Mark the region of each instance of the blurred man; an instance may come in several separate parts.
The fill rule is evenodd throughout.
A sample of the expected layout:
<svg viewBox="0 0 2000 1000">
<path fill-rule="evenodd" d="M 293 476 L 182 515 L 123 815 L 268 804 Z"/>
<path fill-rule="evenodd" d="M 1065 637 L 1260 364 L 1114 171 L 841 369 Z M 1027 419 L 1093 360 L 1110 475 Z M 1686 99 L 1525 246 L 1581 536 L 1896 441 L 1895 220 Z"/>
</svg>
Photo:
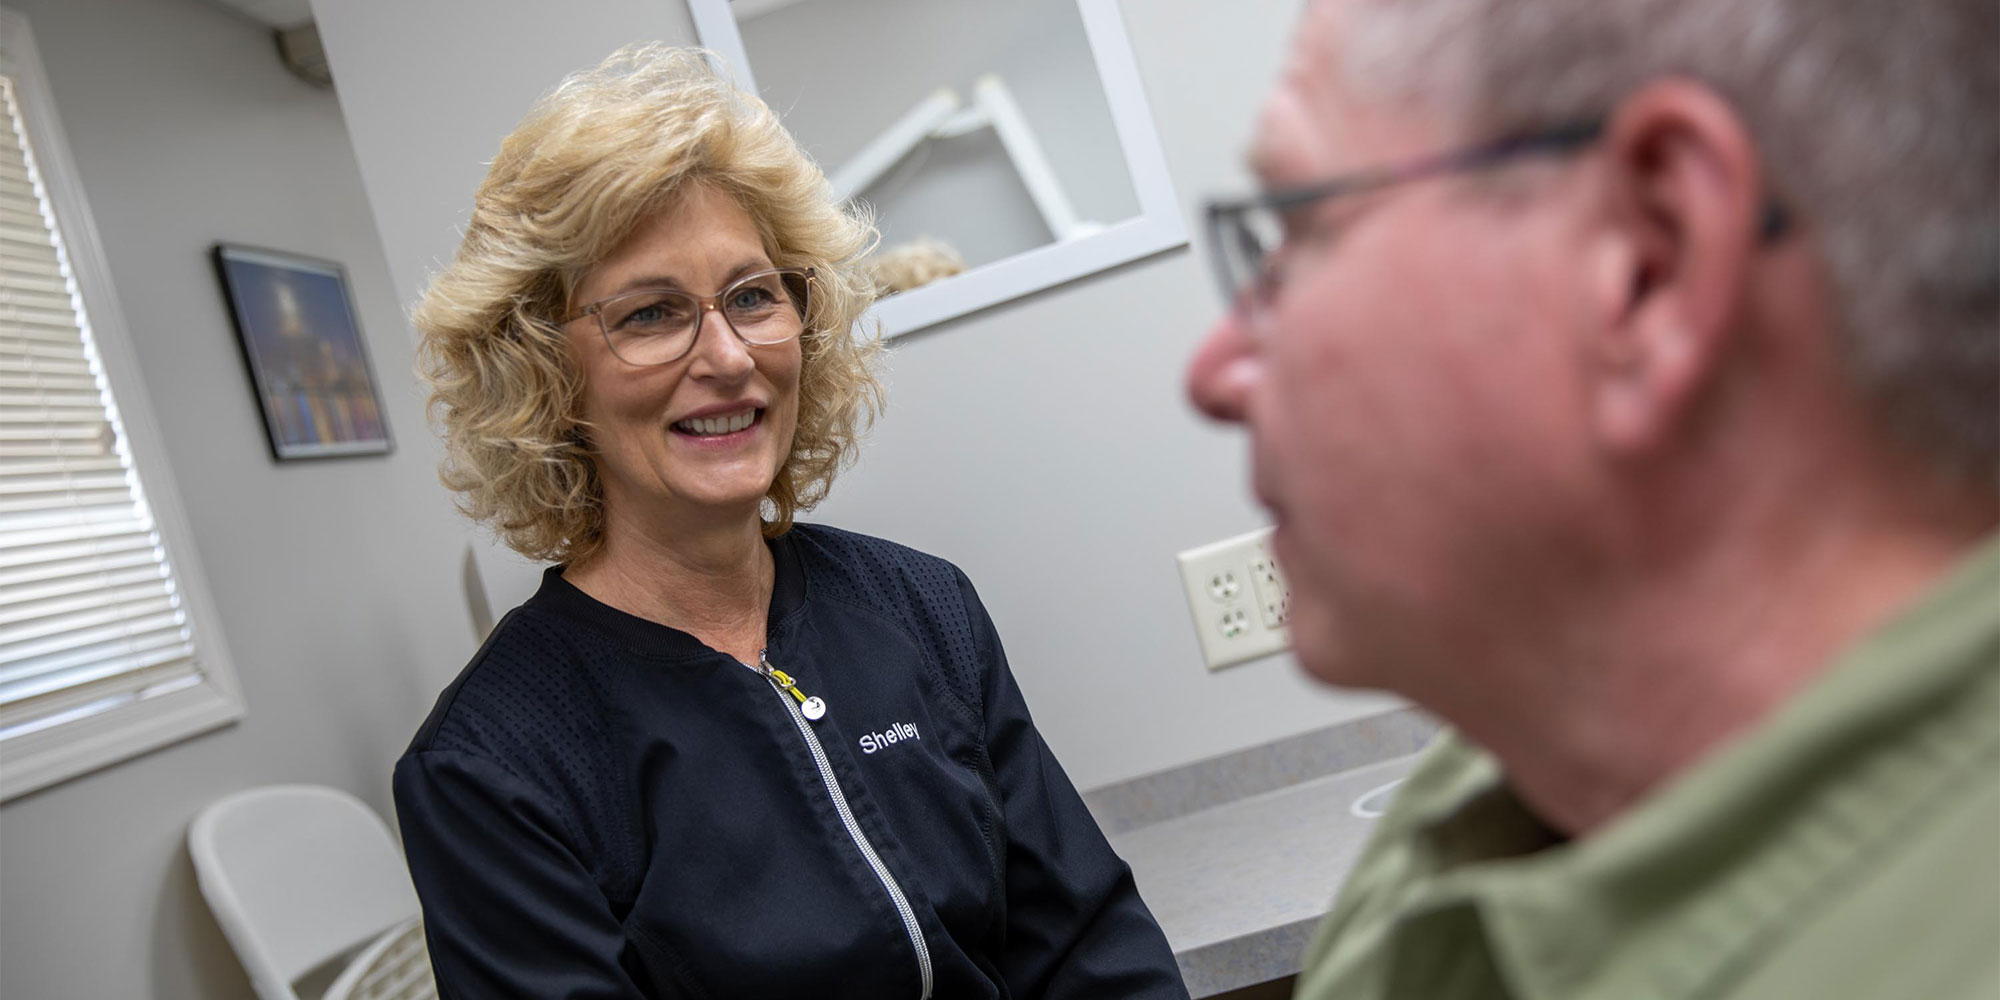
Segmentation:
<svg viewBox="0 0 2000 1000">
<path fill-rule="evenodd" d="M 1275 515 L 1299 661 L 1317 679 L 1404 694 L 1452 725 L 1403 790 L 1308 953 L 1298 995 L 1313 998 L 1984 998 L 2000 993 L 2000 273 L 2000 8 L 1986 0 L 1316 0 L 1258 121 L 1252 159 L 1266 193 L 1212 208 L 1210 240 L 1233 305 L 1191 362 L 1190 395 L 1205 413 L 1249 427 L 1257 493 Z"/>
</svg>

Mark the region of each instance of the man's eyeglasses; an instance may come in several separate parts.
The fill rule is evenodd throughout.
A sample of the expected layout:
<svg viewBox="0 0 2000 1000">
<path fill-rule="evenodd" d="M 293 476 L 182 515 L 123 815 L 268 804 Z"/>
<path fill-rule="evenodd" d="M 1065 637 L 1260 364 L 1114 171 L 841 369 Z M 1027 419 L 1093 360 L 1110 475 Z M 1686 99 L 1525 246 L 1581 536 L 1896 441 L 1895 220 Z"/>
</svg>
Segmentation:
<svg viewBox="0 0 2000 1000">
<path fill-rule="evenodd" d="M 611 353 L 632 366 L 666 365 L 687 355 L 697 340 L 703 315 L 712 310 L 720 314 L 729 330 L 746 344 L 761 346 L 781 345 L 803 333 L 814 276 L 812 268 L 776 268 L 742 276 L 713 296 L 699 296 L 673 289 L 641 289 L 592 302 L 561 321 L 565 324 L 589 315 L 596 317 Z"/>
<path fill-rule="evenodd" d="M 1240 199 L 1211 202 L 1207 208 L 1207 232 L 1215 273 L 1226 301 L 1255 313 L 1270 303 L 1283 279 L 1279 253 L 1289 229 L 1296 231 L 1300 211 L 1328 199 L 1356 195 L 1442 174 L 1487 168 L 1530 154 L 1560 153 L 1583 147 L 1601 136 L 1604 123 L 1595 120 L 1507 136 L 1492 142 L 1400 166 L 1348 174 L 1300 186 L 1271 191 Z"/>
<path fill-rule="evenodd" d="M 1568 153 L 1588 145 L 1601 136 L 1605 122 L 1595 119 L 1506 136 L 1487 143 L 1398 167 L 1361 172 L 1236 200 L 1211 202 L 1207 209 L 1207 232 L 1214 269 L 1226 301 L 1254 316 L 1265 312 L 1285 278 L 1282 249 L 1289 229 L 1297 232 L 1301 210 L 1329 198 L 1354 195 L 1443 174 L 1490 168 L 1524 156 Z M 1773 201 L 1766 204 L 1760 235 L 1767 241 L 1783 233 L 1788 223 L 1782 207 Z"/>
</svg>

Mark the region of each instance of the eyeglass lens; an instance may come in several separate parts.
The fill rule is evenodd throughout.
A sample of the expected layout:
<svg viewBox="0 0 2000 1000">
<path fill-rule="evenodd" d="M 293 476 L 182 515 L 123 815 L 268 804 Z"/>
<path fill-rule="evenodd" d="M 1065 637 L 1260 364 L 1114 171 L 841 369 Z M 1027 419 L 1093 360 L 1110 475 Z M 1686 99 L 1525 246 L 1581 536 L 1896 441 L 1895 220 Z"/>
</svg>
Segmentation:
<svg viewBox="0 0 2000 1000">
<path fill-rule="evenodd" d="M 1283 241 L 1283 226 L 1279 212 L 1264 206 L 1240 206 L 1218 216 L 1212 239 L 1221 262 L 1225 297 L 1240 305 L 1255 306 L 1259 297 L 1270 292 L 1268 286 L 1276 277 L 1268 272 L 1274 263 L 1271 258 Z"/>
<path fill-rule="evenodd" d="M 693 347 L 703 313 L 702 299 L 675 290 L 645 290 L 606 300 L 596 313 L 611 349 L 620 359 L 635 365 L 663 364 L 678 359 Z M 743 277 L 716 296 L 717 308 L 734 334 L 751 345 L 771 345 L 786 342 L 802 333 L 810 285 L 803 272 L 769 271 Z"/>
</svg>

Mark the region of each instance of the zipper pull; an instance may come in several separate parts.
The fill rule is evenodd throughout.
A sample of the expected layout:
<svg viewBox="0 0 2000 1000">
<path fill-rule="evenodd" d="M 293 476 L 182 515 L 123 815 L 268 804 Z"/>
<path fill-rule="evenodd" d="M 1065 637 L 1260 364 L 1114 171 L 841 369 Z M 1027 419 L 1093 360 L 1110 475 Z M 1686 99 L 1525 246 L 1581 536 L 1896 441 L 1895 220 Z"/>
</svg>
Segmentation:
<svg viewBox="0 0 2000 1000">
<path fill-rule="evenodd" d="M 826 714 L 826 704 L 821 698 L 814 696 L 807 696 L 790 676 L 770 663 L 767 657 L 760 651 L 759 663 L 762 671 L 786 693 L 799 702 L 801 714 L 810 721 L 817 721 Z"/>
</svg>

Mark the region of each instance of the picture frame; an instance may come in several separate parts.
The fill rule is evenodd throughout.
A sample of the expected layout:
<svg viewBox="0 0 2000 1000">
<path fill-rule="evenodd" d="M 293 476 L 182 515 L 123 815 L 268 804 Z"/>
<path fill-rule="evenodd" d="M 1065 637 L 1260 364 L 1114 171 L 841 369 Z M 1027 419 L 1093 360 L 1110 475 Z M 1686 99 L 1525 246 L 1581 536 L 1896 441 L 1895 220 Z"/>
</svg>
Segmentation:
<svg viewBox="0 0 2000 1000">
<path fill-rule="evenodd" d="M 293 253 L 219 242 L 210 251 L 226 299 L 274 461 L 390 453 L 393 442 L 379 386 L 358 322 L 344 267 L 337 263 Z"/>
</svg>

